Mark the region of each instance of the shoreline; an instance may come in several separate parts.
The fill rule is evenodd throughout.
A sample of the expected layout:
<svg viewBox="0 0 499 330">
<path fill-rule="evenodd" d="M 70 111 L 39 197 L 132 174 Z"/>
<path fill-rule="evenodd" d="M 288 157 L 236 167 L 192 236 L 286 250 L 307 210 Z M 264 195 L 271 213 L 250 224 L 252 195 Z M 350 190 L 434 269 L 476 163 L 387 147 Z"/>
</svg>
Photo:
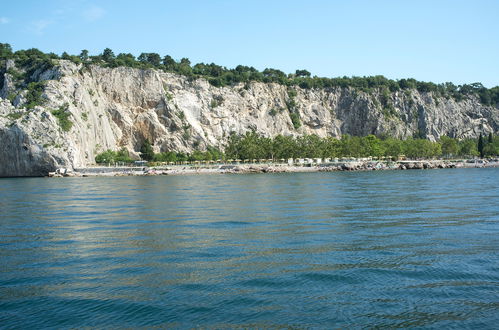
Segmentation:
<svg viewBox="0 0 499 330">
<path fill-rule="evenodd" d="M 262 173 L 304 173 L 327 172 L 356 171 L 375 171 L 398 170 L 427 169 L 464 168 L 484 168 L 499 167 L 499 160 L 495 159 L 490 161 L 484 160 L 423 160 L 419 161 L 415 160 L 393 161 L 360 161 L 334 162 L 318 164 L 312 164 L 290 165 L 282 163 L 268 164 L 231 164 L 209 165 L 182 165 L 147 167 L 96 167 L 78 168 L 71 171 L 64 169 L 59 169 L 55 172 L 49 173 L 48 177 L 101 177 L 124 176 L 148 176 L 171 175 L 216 174 L 239 174 Z"/>
</svg>

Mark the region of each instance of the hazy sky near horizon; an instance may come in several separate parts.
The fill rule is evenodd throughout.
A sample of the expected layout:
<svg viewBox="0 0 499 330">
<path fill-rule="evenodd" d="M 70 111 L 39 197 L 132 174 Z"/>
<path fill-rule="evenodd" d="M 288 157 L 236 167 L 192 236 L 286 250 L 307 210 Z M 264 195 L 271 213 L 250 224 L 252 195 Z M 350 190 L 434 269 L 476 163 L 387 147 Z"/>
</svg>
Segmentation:
<svg viewBox="0 0 499 330">
<path fill-rule="evenodd" d="M 198 62 L 215 63 L 231 68 L 240 64 L 252 66 L 260 70 L 270 67 L 290 73 L 298 69 L 307 69 L 314 75 L 330 77 L 381 75 L 394 79 L 411 78 L 439 83 L 449 81 L 457 84 L 479 82 L 488 87 L 499 86 L 499 0 L 351 0 L 299 0 L 217 0 L 147 1 L 49 0 L 41 1 L 28 0 L 24 1 L 4 1 L 0 13 L 0 42 L 11 44 L 14 50 L 34 48 L 47 52 L 79 54 L 82 49 L 88 49 L 91 54 L 99 54 L 107 46 L 117 54 L 123 52 L 138 55 L 142 52 L 155 52 L 163 56 L 168 54 L 178 60 L 183 57 L 189 58 L 193 64 Z"/>
</svg>

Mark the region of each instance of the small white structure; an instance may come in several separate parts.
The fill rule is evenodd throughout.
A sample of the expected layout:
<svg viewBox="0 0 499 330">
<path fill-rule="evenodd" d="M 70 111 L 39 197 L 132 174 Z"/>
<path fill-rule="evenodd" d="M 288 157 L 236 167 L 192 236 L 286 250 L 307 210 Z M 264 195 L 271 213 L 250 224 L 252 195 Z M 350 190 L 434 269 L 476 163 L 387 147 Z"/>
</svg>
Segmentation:
<svg viewBox="0 0 499 330">
<path fill-rule="evenodd" d="M 293 158 L 288 158 L 287 161 L 288 165 L 291 166 L 292 166 L 294 162 L 293 163 Z"/>
</svg>

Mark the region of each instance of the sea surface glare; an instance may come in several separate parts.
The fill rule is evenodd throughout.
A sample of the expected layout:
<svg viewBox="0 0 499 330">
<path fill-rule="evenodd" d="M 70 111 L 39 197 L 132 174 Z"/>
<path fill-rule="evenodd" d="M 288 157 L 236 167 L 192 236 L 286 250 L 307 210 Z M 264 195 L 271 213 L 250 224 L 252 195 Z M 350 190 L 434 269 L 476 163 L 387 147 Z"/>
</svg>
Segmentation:
<svg viewBox="0 0 499 330">
<path fill-rule="evenodd" d="M 148 177 L 64 178 L 60 179 L 26 178 L 0 179 L 0 328 L 117 328 L 156 327 L 260 328 L 279 327 L 314 328 L 351 327 L 498 328 L 499 321 L 499 169 L 472 169 L 234 175 L 203 175 Z"/>
</svg>

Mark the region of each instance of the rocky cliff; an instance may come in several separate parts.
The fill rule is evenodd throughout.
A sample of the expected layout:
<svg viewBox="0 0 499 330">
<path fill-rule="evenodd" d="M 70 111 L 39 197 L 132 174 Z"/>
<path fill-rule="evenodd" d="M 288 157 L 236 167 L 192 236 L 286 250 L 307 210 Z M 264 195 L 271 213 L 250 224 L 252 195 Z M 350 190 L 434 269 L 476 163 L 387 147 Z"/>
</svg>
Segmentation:
<svg viewBox="0 0 499 330">
<path fill-rule="evenodd" d="M 477 97 L 471 96 L 459 102 L 451 98 L 437 97 L 431 93 L 421 93 L 416 90 L 404 90 L 390 94 L 387 99 L 377 92 L 366 93 L 352 88 L 308 89 L 256 82 L 220 88 L 212 86 L 204 79 L 193 80 L 186 77 L 155 70 L 143 70 L 125 67 L 105 68 L 98 66 L 84 66 L 61 60 L 57 66 L 31 73 L 30 80 L 44 82 L 40 105 L 31 106 L 27 109 L 28 91 L 17 88 L 12 74 L 4 73 L 0 80 L 3 84 L 0 94 L 0 176 L 18 176 L 43 175 L 57 167 L 82 167 L 93 164 L 96 154 L 107 149 L 127 148 L 136 157 L 145 139 L 151 141 L 156 152 L 171 150 L 190 152 L 211 145 L 222 149 L 230 134 L 254 130 L 266 136 L 315 134 L 322 137 L 327 136 L 383 134 L 404 138 L 417 134 L 433 140 L 442 135 L 461 138 L 475 137 L 480 133 L 499 132 L 499 108 L 482 105 Z M 296 113 L 300 123 L 291 121 L 290 113 Z M 62 112 L 66 114 L 66 123 L 57 115 Z"/>
</svg>

